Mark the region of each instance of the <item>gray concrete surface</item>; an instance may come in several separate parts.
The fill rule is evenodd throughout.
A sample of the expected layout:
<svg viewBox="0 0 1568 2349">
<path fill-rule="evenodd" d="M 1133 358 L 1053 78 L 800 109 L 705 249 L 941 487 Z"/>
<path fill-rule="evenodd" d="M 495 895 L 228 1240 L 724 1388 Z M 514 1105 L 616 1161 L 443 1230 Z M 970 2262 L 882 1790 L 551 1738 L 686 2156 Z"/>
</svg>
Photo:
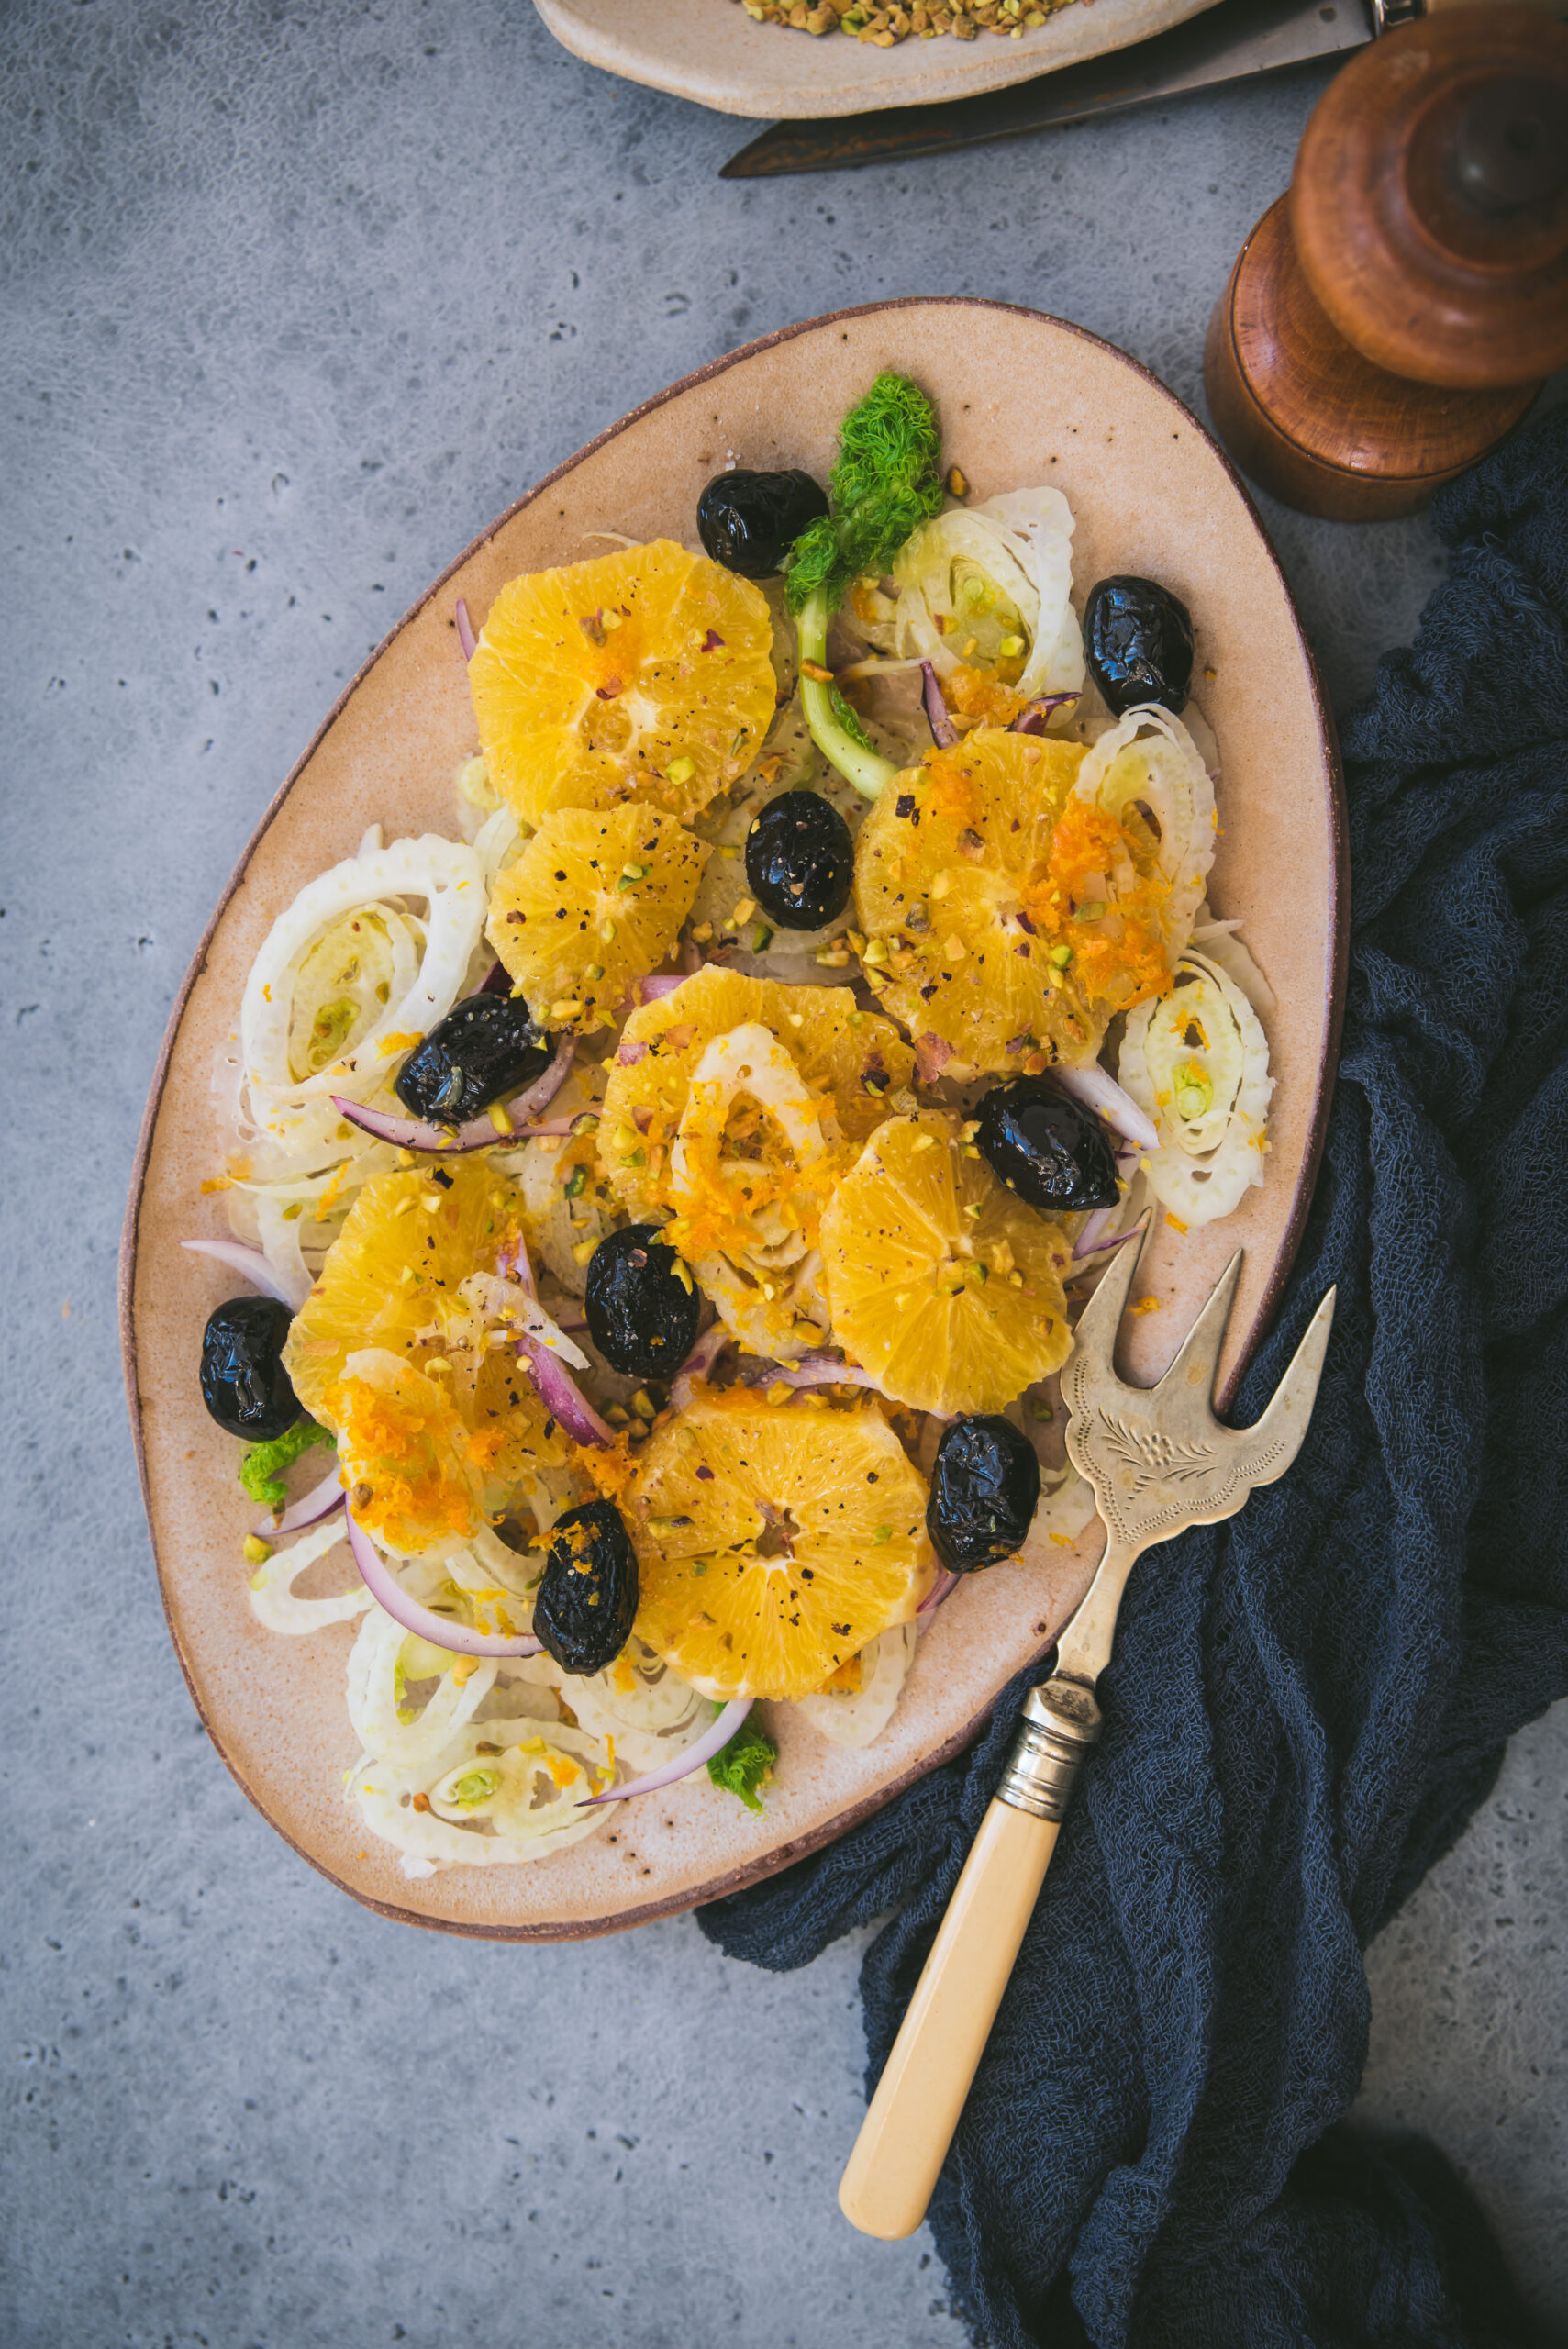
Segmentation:
<svg viewBox="0 0 1568 2349">
<path fill-rule="evenodd" d="M 832 2188 L 856 2122 L 862 2050 L 852 1944 L 782 1981 L 726 1965 L 685 1920 L 595 1946 L 519 1952 L 405 1932 L 361 1912 L 298 1864 L 234 1789 L 198 1728 L 164 1634 L 127 1437 L 116 1348 L 113 1273 L 126 1174 L 159 1035 L 191 947 L 256 816 L 351 670 L 450 555 L 533 478 L 646 394 L 740 340 L 827 307 L 905 291 L 980 291 L 1060 311 L 1114 339 L 1195 397 L 1204 321 L 1240 238 L 1285 179 L 1314 78 L 916 168 L 742 189 L 715 180 L 738 128 L 592 74 L 554 49 L 524 1 L 11 0 L 0 16 L 3 120 L 6 895 L 0 934 L 7 1067 L 4 1972 L 6 2110 L 0 2335 L 7 2349 L 312 2349 L 525 2340 L 541 2349 L 750 2342 L 753 2349 L 955 2349 L 962 2338 L 927 2242 L 872 2246 L 837 2219 Z M 1372 1955 L 1376 2024 L 1364 2109 L 1428 2127 L 1473 2181 L 1543 2318 L 1568 2321 L 1562 2081 L 1565 1723 L 1562 1713 L 1518 1739 L 1496 1798 Z M 1340 705 L 1364 686 L 1378 649 L 1407 639 L 1439 564 L 1425 524 L 1339 531 L 1268 513 Z"/>
</svg>

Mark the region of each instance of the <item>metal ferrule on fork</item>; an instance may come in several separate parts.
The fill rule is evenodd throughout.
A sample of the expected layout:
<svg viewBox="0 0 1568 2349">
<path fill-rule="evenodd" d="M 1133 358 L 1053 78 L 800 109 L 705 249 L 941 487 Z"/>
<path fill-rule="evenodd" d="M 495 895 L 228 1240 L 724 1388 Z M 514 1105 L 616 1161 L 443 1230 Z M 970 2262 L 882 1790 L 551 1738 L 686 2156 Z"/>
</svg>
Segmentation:
<svg viewBox="0 0 1568 2349">
<path fill-rule="evenodd" d="M 1101 1716 L 1092 1691 L 1084 1684 L 1058 1676 L 1029 1690 L 1022 1708 L 1020 1731 L 996 1796 L 999 1800 L 1044 1820 L 1062 1820 L 1078 1772 L 1085 1755 L 1101 1735 Z"/>
</svg>

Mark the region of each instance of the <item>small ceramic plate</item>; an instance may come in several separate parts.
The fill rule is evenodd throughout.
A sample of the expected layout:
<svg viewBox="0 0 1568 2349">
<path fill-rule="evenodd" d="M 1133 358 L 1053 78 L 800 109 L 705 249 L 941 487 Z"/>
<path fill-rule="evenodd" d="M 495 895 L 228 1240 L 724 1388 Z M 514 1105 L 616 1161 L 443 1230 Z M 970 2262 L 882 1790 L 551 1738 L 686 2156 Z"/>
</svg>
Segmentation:
<svg viewBox="0 0 1568 2349">
<path fill-rule="evenodd" d="M 477 628 L 505 580 L 603 551 L 602 530 L 692 540 L 698 491 L 725 463 L 828 471 L 840 420 L 882 367 L 910 373 L 938 406 L 945 451 L 982 496 L 1042 481 L 1061 486 L 1074 508 L 1076 593 L 1113 571 L 1157 576 L 1185 599 L 1196 622 L 1198 696 L 1221 744 L 1220 825 L 1211 902 L 1235 918 L 1279 997 L 1269 1031 L 1276 1088 L 1266 1182 L 1226 1221 L 1184 1237 L 1162 1226 L 1146 1257 L 1142 1287 L 1160 1309 L 1127 1322 L 1127 1374 L 1156 1376 L 1234 1247 L 1247 1252 L 1223 1372 L 1227 1387 L 1267 1320 L 1305 1216 L 1329 1100 L 1341 993 L 1345 882 L 1336 758 L 1311 660 L 1276 561 L 1236 476 L 1192 416 L 1150 374 L 1113 348 L 1059 320 L 981 301 L 930 299 L 851 310 L 784 331 L 700 370 L 608 430 L 501 517 L 408 614 L 354 680 L 269 809 L 221 901 L 184 981 L 153 1084 L 134 1180 L 122 1260 L 122 1330 L 131 1414 L 169 1623 L 198 1709 L 237 1780 L 283 1835 L 337 1884 L 386 1915 L 462 1932 L 520 1939 L 586 1937 L 689 1907 L 762 1876 L 834 1837 L 968 1742 L 1007 1679 L 1046 1651 L 1086 1586 L 1100 1542 L 1097 1524 L 1045 1575 L 1013 1564 L 965 1578 L 927 1634 L 892 1724 L 867 1751 L 828 1745 L 788 1708 L 762 1709 L 782 1756 L 761 1818 L 698 1776 L 625 1808 L 603 1833 L 541 1862 L 405 1879 L 397 1854 L 367 1835 L 341 1789 L 356 1754 L 342 1693 L 351 1626 L 295 1639 L 265 1631 L 252 1616 L 240 1550 L 256 1513 L 236 1486 L 237 1448 L 206 1417 L 195 1377 L 205 1318 L 239 1283 L 179 1241 L 226 1231 L 219 1204 L 200 1192 L 230 1145 L 210 1078 L 232 1034 L 246 973 L 278 912 L 379 820 L 389 837 L 453 829 L 453 772 L 477 745 L 453 604 L 462 595 Z"/>
<path fill-rule="evenodd" d="M 803 119 L 944 101 L 999 89 L 1140 42 L 1214 6 L 1217 0 L 1071 0 L 1042 25 L 1005 39 L 983 30 L 972 40 L 910 38 L 886 50 L 837 34 L 819 38 L 753 21 L 735 0 L 534 0 L 539 14 L 557 39 L 576 56 L 612 73 L 722 112 L 767 119 Z"/>
</svg>

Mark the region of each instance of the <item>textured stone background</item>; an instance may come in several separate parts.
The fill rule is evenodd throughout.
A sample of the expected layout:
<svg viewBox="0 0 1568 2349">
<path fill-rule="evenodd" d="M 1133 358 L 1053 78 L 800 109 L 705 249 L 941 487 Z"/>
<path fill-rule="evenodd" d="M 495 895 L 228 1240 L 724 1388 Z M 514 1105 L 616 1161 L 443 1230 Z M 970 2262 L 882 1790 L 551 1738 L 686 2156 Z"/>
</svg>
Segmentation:
<svg viewBox="0 0 1568 2349">
<path fill-rule="evenodd" d="M 532 479 L 665 382 L 755 334 L 834 306 L 906 292 L 982 292 L 1059 311 L 1115 340 L 1195 399 L 1204 321 L 1241 236 L 1283 184 L 1318 78 L 1230 93 L 1151 116 L 917 167 L 740 189 L 714 177 L 741 128 L 593 74 L 555 49 L 523 0 L 10 0 L 0 15 L 3 144 L 6 892 L 0 931 L 7 1062 L 4 1962 L 6 2112 L 0 2333 L 9 2349 L 177 2343 L 275 2349 L 526 2340 L 542 2349 L 749 2342 L 752 2349 L 956 2349 L 962 2338 L 927 2243 L 870 2245 L 837 2218 L 833 2187 L 860 2109 L 855 1947 L 782 1981 L 726 1965 L 685 1920 L 584 1948 L 499 1949 L 406 1932 L 363 1913 L 300 1865 L 234 1789 L 196 1722 L 163 1630 L 127 1435 L 117 1355 L 113 1278 L 125 1180 L 161 1030 L 193 944 L 256 817 L 351 672 L 439 567 Z M 1364 2109 L 1429 2129 L 1475 2184 L 1541 2313 L 1568 2321 L 1564 2235 L 1564 1718 L 1519 1738 L 1493 1801 L 1371 1956 L 1375 2021 Z M 1440 564 L 1425 524 L 1339 530 L 1268 511 L 1340 706 L 1364 688 L 1378 651 L 1407 639 Z"/>
</svg>

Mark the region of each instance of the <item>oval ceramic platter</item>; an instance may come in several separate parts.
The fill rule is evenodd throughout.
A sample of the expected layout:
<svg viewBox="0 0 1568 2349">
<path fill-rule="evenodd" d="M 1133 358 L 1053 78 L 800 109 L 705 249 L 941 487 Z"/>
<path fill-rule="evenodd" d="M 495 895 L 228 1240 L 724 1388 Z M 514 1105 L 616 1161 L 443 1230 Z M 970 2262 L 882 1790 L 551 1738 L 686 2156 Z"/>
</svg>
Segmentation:
<svg viewBox="0 0 1568 2349">
<path fill-rule="evenodd" d="M 584 61 L 614 74 L 722 112 L 766 119 L 805 119 L 943 101 L 999 89 L 1144 40 L 1216 5 L 1216 0 L 1068 0 L 1042 24 L 1005 39 L 982 30 L 973 40 L 910 38 L 887 49 L 840 36 L 817 37 L 752 21 L 737 0 L 534 0 L 539 15 L 562 44 Z"/>
<path fill-rule="evenodd" d="M 239 1551 L 256 1514 L 235 1483 L 236 1447 L 206 1417 L 195 1375 L 205 1318 L 238 1284 L 217 1264 L 183 1251 L 182 1238 L 225 1231 L 217 1204 L 200 1191 L 229 1143 L 211 1087 L 251 962 L 279 910 L 379 820 L 388 837 L 453 829 L 453 772 L 476 743 L 453 603 L 462 595 L 477 626 L 509 577 L 602 551 L 601 530 L 693 540 L 697 492 L 725 462 L 828 472 L 840 420 L 882 367 L 913 374 L 938 406 L 945 450 L 980 495 L 1040 481 L 1061 485 L 1076 513 L 1075 592 L 1113 570 L 1159 576 L 1186 599 L 1197 626 L 1199 699 L 1222 745 L 1221 836 L 1209 894 L 1219 913 L 1238 918 L 1279 1000 L 1269 1035 L 1276 1079 L 1267 1181 L 1227 1220 L 1183 1238 L 1162 1226 L 1146 1259 L 1143 1288 L 1162 1308 L 1127 1323 L 1128 1375 L 1157 1375 L 1234 1246 L 1247 1253 L 1222 1378 L 1228 1389 L 1269 1316 L 1304 1219 L 1329 1099 L 1340 996 L 1345 885 L 1336 759 L 1309 653 L 1277 565 L 1239 481 L 1189 412 L 1134 362 L 1069 324 L 981 301 L 929 299 L 850 311 L 786 330 L 702 369 L 605 433 L 503 516 L 404 619 L 354 681 L 263 818 L 197 952 L 172 1020 L 142 1133 L 122 1262 L 122 1327 L 131 1412 L 169 1623 L 197 1706 L 228 1766 L 277 1830 L 334 1882 L 386 1915 L 471 1934 L 526 1939 L 586 1937 L 695 1905 L 772 1872 L 831 1838 L 966 1743 L 1009 1677 L 1046 1651 L 1087 1584 L 1100 1542 L 1098 1524 L 1046 1575 L 1011 1564 L 965 1578 L 927 1633 L 892 1723 L 866 1751 L 827 1744 L 789 1707 L 762 1709 L 782 1754 L 762 1818 L 697 1776 L 624 1808 L 600 1834 L 534 1865 L 452 1869 L 413 1882 L 343 1800 L 344 1774 L 356 1758 L 342 1697 L 350 1624 L 294 1640 L 270 1634 L 253 1619 Z"/>
</svg>

